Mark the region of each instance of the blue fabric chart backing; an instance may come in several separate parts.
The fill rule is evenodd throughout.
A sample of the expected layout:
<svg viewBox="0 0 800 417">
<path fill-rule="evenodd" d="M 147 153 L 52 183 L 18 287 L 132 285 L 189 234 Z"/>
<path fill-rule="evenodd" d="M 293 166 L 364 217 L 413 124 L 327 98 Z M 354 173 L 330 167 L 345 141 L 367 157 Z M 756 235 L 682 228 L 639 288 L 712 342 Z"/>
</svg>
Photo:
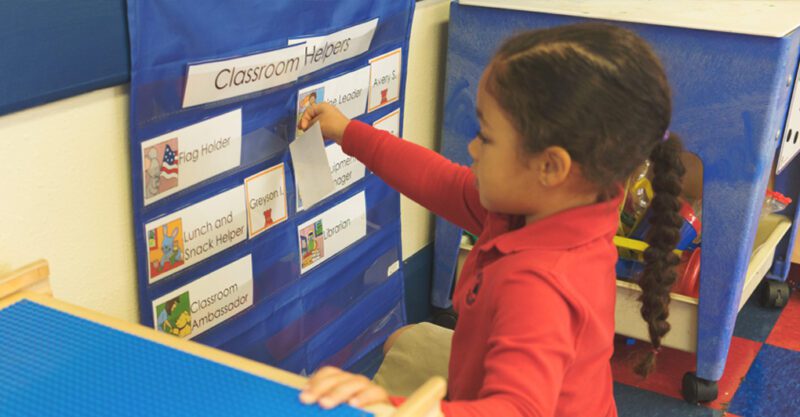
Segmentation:
<svg viewBox="0 0 800 417">
<path fill-rule="evenodd" d="M 294 140 L 299 91 L 370 66 L 373 76 L 375 60 L 399 49 L 398 70 L 405 77 L 409 34 L 414 5 L 413 0 L 271 1 L 244 0 L 228 2 L 185 0 L 162 2 L 128 0 L 131 53 L 131 135 L 130 148 L 140 311 L 141 323 L 298 373 L 309 373 L 323 365 L 351 367 L 405 322 L 401 263 L 399 195 L 371 173 L 305 210 L 297 209 L 297 192 L 289 145 Z M 374 20 L 378 22 L 366 51 L 270 88 L 198 104 L 183 105 L 192 66 L 266 54 L 286 49 L 292 39 L 330 36 Z M 280 189 L 286 202 L 284 218 L 265 221 L 270 227 L 255 235 L 249 219 L 242 240 L 191 263 L 187 250 L 192 233 L 204 233 L 233 219 L 226 209 L 219 217 L 208 217 L 208 229 L 187 227 L 192 209 L 212 207 L 211 201 L 247 188 L 247 180 L 283 163 L 284 181 Z M 166 181 L 181 184 L 190 168 L 177 162 L 190 158 L 183 132 L 199 123 L 217 120 L 240 111 L 241 151 L 236 164 L 164 193 Z M 312 252 L 299 230 L 309 222 L 323 231 L 316 219 L 353 200 L 364 202 L 366 234 L 307 266 L 304 254 Z M 252 270 L 252 292 L 243 298 L 247 307 L 239 310 L 227 294 L 251 284 L 215 284 L 221 279 L 242 279 L 219 272 L 247 258 Z M 396 100 L 381 101 L 381 106 L 367 106 L 356 118 L 371 125 L 403 111 L 404 82 L 400 82 Z M 155 163 L 162 169 L 152 181 L 147 168 Z M 244 213 L 252 200 L 240 201 Z M 210 129 L 195 128 L 195 137 Z"/>
</svg>

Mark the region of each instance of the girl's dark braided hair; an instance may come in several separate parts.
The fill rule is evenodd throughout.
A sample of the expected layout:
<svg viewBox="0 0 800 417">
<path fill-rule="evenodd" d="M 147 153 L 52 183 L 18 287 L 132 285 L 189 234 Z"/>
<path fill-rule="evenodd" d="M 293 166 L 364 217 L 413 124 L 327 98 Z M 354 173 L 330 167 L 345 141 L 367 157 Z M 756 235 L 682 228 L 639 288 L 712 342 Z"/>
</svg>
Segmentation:
<svg viewBox="0 0 800 417">
<path fill-rule="evenodd" d="M 535 154 L 551 146 L 563 147 L 582 168 L 585 177 L 596 184 L 602 195 L 613 195 L 636 168 L 649 158 L 654 169 L 651 229 L 647 239 L 650 245 L 644 255 L 646 265 L 639 282 L 643 292 L 640 298 L 642 316 L 647 323 L 653 350 L 635 366 L 635 372 L 645 375 L 653 368 L 656 352 L 669 329 L 669 292 L 676 278 L 674 268 L 680 259 L 672 252 L 678 240 L 681 178 L 685 171 L 680 159 L 683 147 L 679 136 L 667 133 L 671 115 L 671 94 L 664 70 L 658 58 L 646 42 L 630 30 L 602 23 L 583 23 L 521 33 L 504 41 L 488 69 L 487 88 L 510 118 L 523 138 L 524 151 Z"/>
</svg>

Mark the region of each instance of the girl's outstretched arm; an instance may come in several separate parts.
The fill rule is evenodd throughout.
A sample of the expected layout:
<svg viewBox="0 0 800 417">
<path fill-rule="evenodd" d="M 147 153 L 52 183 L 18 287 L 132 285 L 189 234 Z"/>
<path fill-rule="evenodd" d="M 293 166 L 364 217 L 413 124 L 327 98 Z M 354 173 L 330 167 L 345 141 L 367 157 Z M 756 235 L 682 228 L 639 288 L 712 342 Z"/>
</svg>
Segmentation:
<svg viewBox="0 0 800 417">
<path fill-rule="evenodd" d="M 400 139 L 385 131 L 376 129 L 362 122 L 349 120 L 331 104 L 321 103 L 309 107 L 297 125 L 304 130 L 318 121 L 324 137 L 333 140 L 342 146 L 344 152 L 355 157 L 395 189 L 428 209 L 476 235 L 480 234 L 487 211 L 481 206 L 474 176 L 469 168 L 453 163 L 434 151 Z"/>
</svg>

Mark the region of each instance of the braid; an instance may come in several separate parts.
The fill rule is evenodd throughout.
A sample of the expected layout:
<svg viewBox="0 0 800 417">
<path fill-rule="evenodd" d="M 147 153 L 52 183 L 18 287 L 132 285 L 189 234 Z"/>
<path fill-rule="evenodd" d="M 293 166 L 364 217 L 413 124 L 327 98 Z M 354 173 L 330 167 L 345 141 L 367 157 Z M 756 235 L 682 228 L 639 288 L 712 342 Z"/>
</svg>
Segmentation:
<svg viewBox="0 0 800 417">
<path fill-rule="evenodd" d="M 647 238 L 650 247 L 644 252 L 645 267 L 639 281 L 642 293 L 639 299 L 642 303 L 641 314 L 648 326 L 649 335 L 653 348 L 634 366 L 634 371 L 641 376 L 647 376 L 655 366 L 655 355 L 661 347 L 661 339 L 670 331 L 670 325 L 667 321 L 669 314 L 670 290 L 676 279 L 675 266 L 681 261 L 673 251 L 679 239 L 679 232 L 682 222 L 679 212 L 680 207 L 681 179 L 685 171 L 681 158 L 683 147 L 680 138 L 674 134 L 670 134 L 668 140 L 659 143 L 654 149 L 650 157 L 654 169 L 653 188 L 655 195 L 651 204 L 652 214 L 650 218 L 651 228 Z"/>
</svg>

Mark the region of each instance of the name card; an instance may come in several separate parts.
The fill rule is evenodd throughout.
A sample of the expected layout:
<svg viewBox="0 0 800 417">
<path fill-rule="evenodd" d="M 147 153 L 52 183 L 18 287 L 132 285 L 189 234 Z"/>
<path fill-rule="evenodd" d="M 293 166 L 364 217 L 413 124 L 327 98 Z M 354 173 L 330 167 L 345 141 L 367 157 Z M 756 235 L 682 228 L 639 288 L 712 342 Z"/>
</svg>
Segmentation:
<svg viewBox="0 0 800 417">
<path fill-rule="evenodd" d="M 248 213 L 248 227 L 251 238 L 279 223 L 287 219 L 287 202 L 284 164 L 282 163 L 245 179 L 245 185 Z"/>
<path fill-rule="evenodd" d="M 399 47 L 398 49 L 377 57 L 370 60 L 370 66 L 371 70 L 370 79 L 370 86 L 368 111 L 372 111 L 399 100 L 401 77 L 401 65 L 402 51 Z"/>
<path fill-rule="evenodd" d="M 399 136 L 400 132 L 400 109 L 397 109 L 378 120 L 373 123 L 373 127 L 378 129 L 385 130 L 392 134 L 392 135 Z"/>
</svg>

